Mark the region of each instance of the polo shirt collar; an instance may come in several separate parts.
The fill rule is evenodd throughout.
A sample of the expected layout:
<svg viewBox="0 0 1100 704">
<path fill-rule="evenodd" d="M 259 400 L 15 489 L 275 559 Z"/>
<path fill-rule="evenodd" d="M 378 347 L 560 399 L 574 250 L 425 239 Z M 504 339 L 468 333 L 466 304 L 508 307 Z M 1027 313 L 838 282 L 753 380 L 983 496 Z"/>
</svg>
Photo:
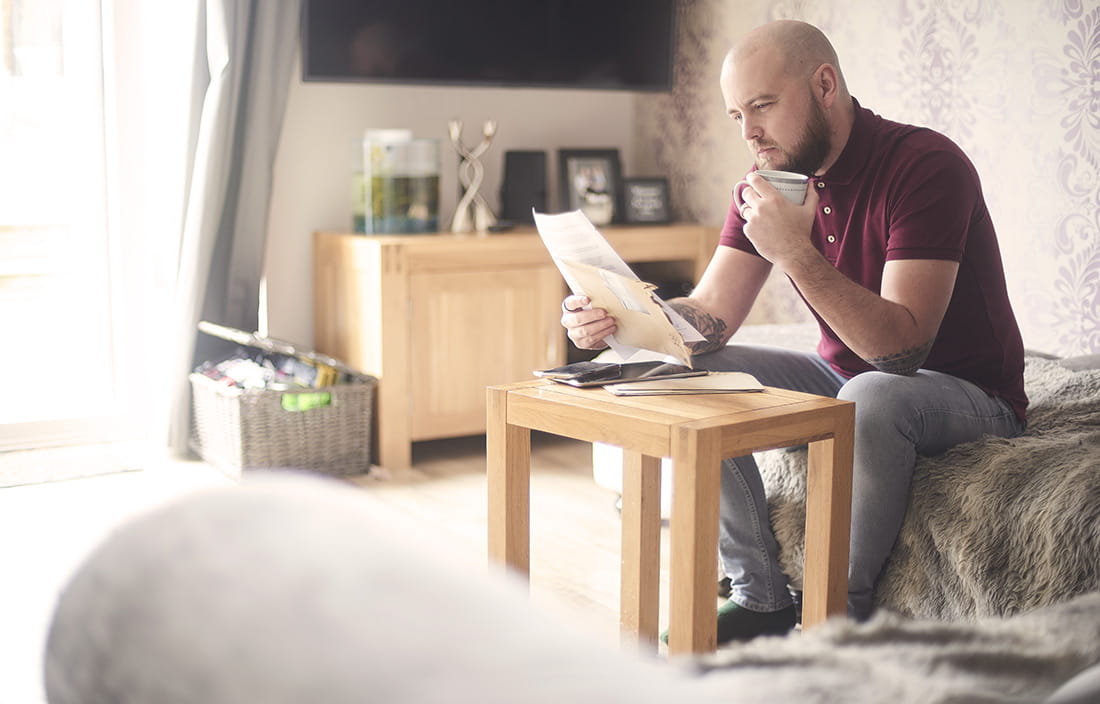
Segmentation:
<svg viewBox="0 0 1100 704">
<path fill-rule="evenodd" d="M 871 155 L 874 131 L 872 123 L 875 117 L 873 111 L 861 107 L 857 100 L 853 97 L 855 116 L 851 132 L 848 141 L 837 160 L 821 178 L 827 183 L 842 185 L 850 184 L 865 168 Z"/>
</svg>

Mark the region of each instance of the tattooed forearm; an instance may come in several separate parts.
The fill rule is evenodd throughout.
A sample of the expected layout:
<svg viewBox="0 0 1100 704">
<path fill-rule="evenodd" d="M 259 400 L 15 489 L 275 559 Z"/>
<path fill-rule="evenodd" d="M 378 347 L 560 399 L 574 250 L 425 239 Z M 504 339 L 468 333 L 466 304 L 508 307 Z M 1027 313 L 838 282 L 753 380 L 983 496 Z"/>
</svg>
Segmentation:
<svg viewBox="0 0 1100 704">
<path fill-rule="evenodd" d="M 685 297 L 668 301 L 669 305 L 706 338 L 702 341 L 691 343 L 692 352 L 696 354 L 714 351 L 725 345 L 731 335 L 727 330 L 727 325 L 723 320 L 710 314 L 693 304 Z"/>
<path fill-rule="evenodd" d="M 913 375 L 918 371 L 926 359 L 932 347 L 934 338 L 919 346 L 890 355 L 874 357 L 869 357 L 866 361 L 880 371 L 888 373 L 903 375 Z"/>
</svg>

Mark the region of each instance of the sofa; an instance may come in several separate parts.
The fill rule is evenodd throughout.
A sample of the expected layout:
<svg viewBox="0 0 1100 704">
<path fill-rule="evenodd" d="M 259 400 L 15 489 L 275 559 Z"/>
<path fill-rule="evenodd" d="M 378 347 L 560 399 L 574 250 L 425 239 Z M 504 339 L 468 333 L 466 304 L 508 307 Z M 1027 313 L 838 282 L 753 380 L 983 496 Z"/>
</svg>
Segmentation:
<svg viewBox="0 0 1100 704">
<path fill-rule="evenodd" d="M 238 484 L 194 492 L 126 522 L 95 548 L 64 587 L 51 622 L 44 661 L 46 694 L 50 704 L 294 704 L 370 702 L 439 704 L 598 704 L 839 703 L 1034 702 L 1069 704 L 1100 701 L 1100 594 L 1094 592 L 1009 618 L 990 617 L 956 622 L 906 618 L 884 611 L 863 624 L 838 619 L 802 633 L 760 639 L 704 657 L 663 660 L 598 646 L 578 624 L 531 609 L 525 586 L 511 575 L 474 568 L 439 550 L 438 543 L 411 517 L 334 478 L 285 473 L 255 474 Z"/>
<path fill-rule="evenodd" d="M 1013 440 L 988 437 L 954 448 L 941 456 L 919 458 L 914 473 L 910 504 L 897 543 L 876 587 L 876 606 L 910 618 L 949 620 L 1018 614 L 1100 589 L 1100 355 L 1063 358 L 1028 350 L 1025 360 L 1025 384 L 1030 400 L 1028 429 Z M 805 511 L 805 448 L 756 453 L 767 495 L 772 526 L 780 546 L 780 560 L 795 589 L 801 586 Z M 746 325 L 730 343 L 765 344 L 812 351 L 817 339 L 815 324 Z M 621 490 L 621 451 L 602 445 L 593 448 L 593 470 L 597 483 Z M 671 465 L 664 460 L 662 499 L 667 500 Z"/>
</svg>

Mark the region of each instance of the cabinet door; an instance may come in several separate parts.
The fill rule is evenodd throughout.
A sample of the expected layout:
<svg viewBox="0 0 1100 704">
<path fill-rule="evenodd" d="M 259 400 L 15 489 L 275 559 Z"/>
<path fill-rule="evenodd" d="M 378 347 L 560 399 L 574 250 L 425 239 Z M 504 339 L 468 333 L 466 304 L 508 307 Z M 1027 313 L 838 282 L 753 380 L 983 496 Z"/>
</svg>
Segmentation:
<svg viewBox="0 0 1100 704">
<path fill-rule="evenodd" d="M 564 286 L 558 271 L 553 266 L 479 271 L 415 273 L 411 278 L 411 379 L 411 421 L 413 441 L 485 432 L 485 387 L 532 378 L 532 370 L 564 364 L 567 341 L 559 322 Z"/>
</svg>

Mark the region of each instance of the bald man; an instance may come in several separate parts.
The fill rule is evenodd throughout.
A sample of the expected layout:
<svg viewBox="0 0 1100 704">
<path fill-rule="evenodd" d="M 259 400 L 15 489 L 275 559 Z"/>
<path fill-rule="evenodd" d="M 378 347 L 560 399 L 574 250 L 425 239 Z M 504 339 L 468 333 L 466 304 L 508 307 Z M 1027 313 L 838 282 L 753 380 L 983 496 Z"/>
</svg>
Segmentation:
<svg viewBox="0 0 1100 704">
<path fill-rule="evenodd" d="M 713 258 L 692 295 L 669 302 L 707 338 L 693 348 L 698 368 L 747 371 L 767 385 L 852 400 L 856 405 L 853 506 L 848 605 L 849 617 L 863 620 L 872 613 L 875 582 L 895 542 L 906 509 L 912 472 L 918 455 L 933 455 L 986 434 L 1010 437 L 1022 431 L 1026 421 L 1022 340 L 1008 297 L 996 236 L 973 164 L 952 141 L 934 131 L 889 121 L 862 107 L 849 93 L 834 48 L 818 29 L 801 21 L 776 21 L 753 30 L 726 55 L 719 80 L 725 106 L 754 159 L 740 210 L 732 203 Z M 787 577 L 781 570 L 758 469 L 751 455 L 723 462 L 719 553 L 733 591 L 718 613 L 718 643 L 789 632 L 797 621 Z M 817 353 L 806 354 L 767 347 L 726 344 L 747 316 L 773 266 L 785 274 L 820 325 Z M 582 310 L 590 302 L 581 295 L 564 300 L 562 322 L 577 347 L 600 350 L 616 322 L 602 309 Z M 795 206 L 754 171 L 759 168 L 799 172 L 811 177 L 805 203 Z"/>
</svg>

